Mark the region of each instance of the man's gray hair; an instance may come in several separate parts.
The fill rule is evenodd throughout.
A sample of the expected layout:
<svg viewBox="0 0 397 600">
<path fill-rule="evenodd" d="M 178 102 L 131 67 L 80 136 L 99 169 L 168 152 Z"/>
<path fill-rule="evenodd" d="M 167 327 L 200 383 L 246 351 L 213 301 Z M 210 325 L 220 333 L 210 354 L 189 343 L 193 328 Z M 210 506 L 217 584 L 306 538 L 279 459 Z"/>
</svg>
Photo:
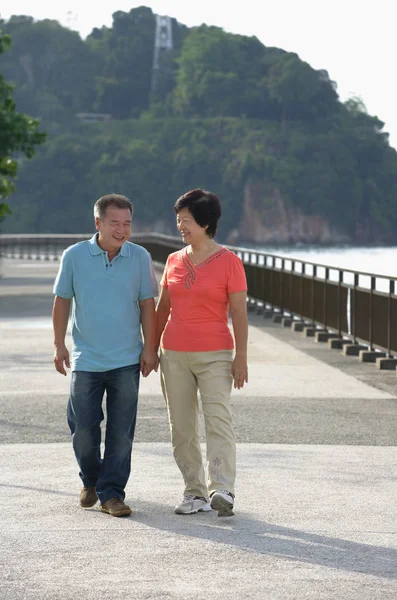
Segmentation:
<svg viewBox="0 0 397 600">
<path fill-rule="evenodd" d="M 98 217 L 102 221 L 106 215 L 107 208 L 110 206 L 114 206 L 118 208 L 125 209 L 125 208 L 129 209 L 132 217 L 133 213 L 133 204 L 126 196 L 117 194 L 109 194 L 102 197 L 97 200 L 94 206 L 94 218 Z"/>
</svg>

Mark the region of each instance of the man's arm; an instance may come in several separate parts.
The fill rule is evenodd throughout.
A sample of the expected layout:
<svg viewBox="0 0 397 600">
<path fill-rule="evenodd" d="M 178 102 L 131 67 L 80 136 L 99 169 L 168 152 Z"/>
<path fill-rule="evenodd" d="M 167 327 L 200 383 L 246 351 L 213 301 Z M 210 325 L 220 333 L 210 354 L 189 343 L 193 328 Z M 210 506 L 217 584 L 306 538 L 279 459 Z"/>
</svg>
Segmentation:
<svg viewBox="0 0 397 600">
<path fill-rule="evenodd" d="M 70 368 L 70 364 L 69 353 L 65 344 L 65 339 L 70 309 L 71 299 L 66 299 L 59 296 L 55 296 L 53 307 L 52 316 L 54 339 L 54 345 L 55 349 L 54 356 L 54 364 L 57 371 L 65 376 L 67 375 L 65 367 Z"/>
<path fill-rule="evenodd" d="M 144 346 L 141 354 L 140 361 L 141 372 L 144 377 L 148 376 L 152 370 L 157 371 L 158 365 L 157 354 L 155 350 L 155 307 L 154 298 L 148 298 L 150 299 L 140 300 L 139 303 L 141 314 L 141 322 L 144 341 Z"/>
</svg>

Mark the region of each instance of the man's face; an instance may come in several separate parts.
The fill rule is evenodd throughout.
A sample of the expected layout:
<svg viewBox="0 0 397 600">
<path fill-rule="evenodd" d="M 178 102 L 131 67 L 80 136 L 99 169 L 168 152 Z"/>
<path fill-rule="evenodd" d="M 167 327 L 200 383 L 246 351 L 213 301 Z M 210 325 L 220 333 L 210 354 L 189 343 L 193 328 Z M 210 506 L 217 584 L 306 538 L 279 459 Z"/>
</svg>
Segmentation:
<svg viewBox="0 0 397 600">
<path fill-rule="evenodd" d="M 128 240 L 131 234 L 131 225 L 132 221 L 131 214 L 128 208 L 122 209 L 115 206 L 109 206 L 103 219 L 95 218 L 95 223 L 97 231 L 99 231 L 99 237 L 98 241 L 100 246 L 105 250 L 118 252 L 124 242 Z"/>
</svg>

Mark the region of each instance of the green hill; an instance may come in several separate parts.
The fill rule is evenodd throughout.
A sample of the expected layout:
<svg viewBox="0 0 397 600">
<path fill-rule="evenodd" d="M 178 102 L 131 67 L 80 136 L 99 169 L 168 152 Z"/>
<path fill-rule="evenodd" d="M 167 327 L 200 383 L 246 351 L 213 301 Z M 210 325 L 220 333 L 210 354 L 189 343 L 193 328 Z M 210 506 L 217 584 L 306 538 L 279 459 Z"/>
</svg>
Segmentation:
<svg viewBox="0 0 397 600">
<path fill-rule="evenodd" d="M 49 134 L 48 142 L 38 149 L 34 162 L 21 161 L 16 193 L 9 200 L 14 214 L 3 223 L 3 232 L 84 232 L 92 230 L 92 204 L 98 196 L 114 191 L 128 195 L 136 205 L 136 229 L 175 233 L 172 205 L 177 197 L 192 187 L 204 187 L 218 193 L 222 201 L 223 213 L 220 240 L 236 243 L 241 240 L 253 242 L 397 243 L 397 153 L 390 145 L 381 120 L 368 114 L 359 100 L 339 101 L 336 85 L 324 70 L 315 70 L 293 53 L 264 46 L 257 38 L 230 34 L 217 27 L 202 26 L 189 29 L 172 19 L 173 49 L 162 53 L 157 78 L 153 78 L 153 58 L 156 17 L 149 8 L 141 7 L 128 12 L 115 12 L 111 28 L 94 29 L 84 42 L 77 34 L 50 20 L 35 22 L 31 17 L 13 16 L 2 28 L 12 36 L 12 50 L 0 56 L 0 73 L 15 84 L 17 109 L 42 119 L 42 126 Z M 102 122 L 82 123 L 80 113 L 99 113 L 112 117 Z"/>
</svg>

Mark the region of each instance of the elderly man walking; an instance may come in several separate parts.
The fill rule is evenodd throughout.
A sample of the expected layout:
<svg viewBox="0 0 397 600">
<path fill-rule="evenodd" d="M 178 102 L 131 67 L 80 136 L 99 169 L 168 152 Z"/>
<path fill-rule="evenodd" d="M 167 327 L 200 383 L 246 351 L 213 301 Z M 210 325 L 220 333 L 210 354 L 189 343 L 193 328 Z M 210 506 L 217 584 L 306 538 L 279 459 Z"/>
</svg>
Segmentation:
<svg viewBox="0 0 397 600">
<path fill-rule="evenodd" d="M 128 241 L 131 233 L 133 205 L 125 196 L 110 194 L 99 199 L 94 206 L 96 234 L 89 240 L 72 245 L 64 251 L 54 286 L 53 324 L 55 352 L 54 357 L 55 369 L 66 376 L 66 367 L 72 370 L 67 416 L 83 487 L 80 493 L 80 505 L 85 508 L 93 507 L 99 499 L 101 511 L 116 517 L 129 516 L 132 510 L 124 501 L 126 485 L 130 475 L 132 446 L 135 430 L 140 372 L 144 377 L 157 367 L 158 360 L 154 345 L 154 332 L 155 314 L 154 298 L 157 294 L 157 285 L 150 255 L 144 248 Z M 65 343 L 65 339 L 71 303 L 73 303 L 72 320 L 72 361 Z M 104 453 L 101 457 L 101 423 L 105 417 L 102 407 L 105 392 L 107 417 Z"/>
</svg>

